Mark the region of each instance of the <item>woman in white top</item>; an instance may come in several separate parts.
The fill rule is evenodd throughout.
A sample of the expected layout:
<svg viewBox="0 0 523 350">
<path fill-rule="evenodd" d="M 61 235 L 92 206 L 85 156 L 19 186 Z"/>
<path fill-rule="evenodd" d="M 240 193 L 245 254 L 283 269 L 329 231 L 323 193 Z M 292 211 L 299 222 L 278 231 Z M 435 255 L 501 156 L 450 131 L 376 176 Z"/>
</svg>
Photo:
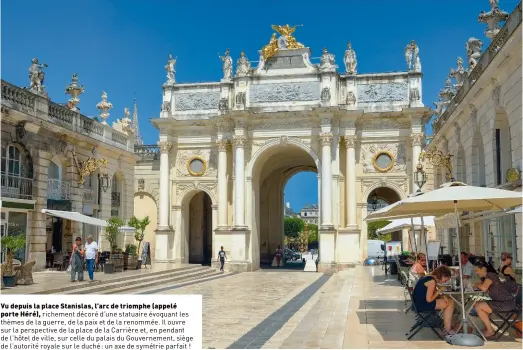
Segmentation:
<svg viewBox="0 0 523 350">
<path fill-rule="evenodd" d="M 425 267 L 426 265 L 426 255 L 422 253 L 418 253 L 416 257 L 416 261 L 409 270 L 409 287 L 412 288 L 414 287 L 418 279 L 426 275 Z"/>
</svg>

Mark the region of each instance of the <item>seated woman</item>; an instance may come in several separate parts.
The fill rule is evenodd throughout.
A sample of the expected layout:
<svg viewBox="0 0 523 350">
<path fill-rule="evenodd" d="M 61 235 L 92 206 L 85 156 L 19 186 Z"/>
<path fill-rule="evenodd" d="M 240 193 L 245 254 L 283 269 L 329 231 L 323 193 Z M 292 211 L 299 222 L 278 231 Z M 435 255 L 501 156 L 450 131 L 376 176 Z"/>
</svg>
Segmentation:
<svg viewBox="0 0 523 350">
<path fill-rule="evenodd" d="M 425 276 L 426 274 L 425 268 L 426 264 L 426 255 L 422 253 L 418 253 L 416 257 L 416 261 L 409 270 L 409 287 L 413 288 L 419 278 Z"/>
<path fill-rule="evenodd" d="M 506 285 L 500 281 L 499 276 L 494 272 L 489 272 L 487 269 L 487 264 L 479 261 L 475 266 L 475 272 L 482 280 L 482 282 L 476 283 L 475 286 L 482 291 L 487 293 L 492 300 L 478 302 L 474 307 L 477 314 L 485 326 L 485 330 L 483 334 L 486 338 L 491 336 L 495 333 L 490 321 L 489 316 L 492 312 L 508 312 L 516 309 L 515 299 Z"/>
<path fill-rule="evenodd" d="M 515 272 L 512 267 L 512 254 L 504 251 L 501 255 L 501 260 L 502 264 L 499 270 L 500 274 L 504 277 L 506 285 L 513 295 L 517 294 L 518 290 L 518 286 L 516 280 L 516 276 Z"/>
<path fill-rule="evenodd" d="M 420 278 L 415 285 L 413 292 L 413 302 L 418 312 L 423 312 L 439 310 L 443 311 L 444 330 L 449 334 L 456 333 L 452 330 L 452 326 L 451 324 L 454 307 L 452 300 L 442 295 L 442 292 L 446 289 L 437 288 L 437 284 L 445 283 L 448 282 L 451 277 L 451 272 L 449 268 L 444 266 L 440 266 L 431 272 L 431 274 Z"/>
</svg>

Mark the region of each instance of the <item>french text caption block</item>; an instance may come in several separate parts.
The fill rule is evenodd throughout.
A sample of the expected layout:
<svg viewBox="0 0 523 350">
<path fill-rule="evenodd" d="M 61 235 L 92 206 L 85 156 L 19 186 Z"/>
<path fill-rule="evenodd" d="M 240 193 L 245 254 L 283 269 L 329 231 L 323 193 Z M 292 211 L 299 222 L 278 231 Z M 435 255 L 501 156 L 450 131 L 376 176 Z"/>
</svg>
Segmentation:
<svg viewBox="0 0 523 350">
<path fill-rule="evenodd" d="M 0 350 L 20 350 L 25 349 L 52 350 L 142 350 L 202 349 L 202 295 L 30 295 L 2 295 L 0 303 Z"/>
</svg>

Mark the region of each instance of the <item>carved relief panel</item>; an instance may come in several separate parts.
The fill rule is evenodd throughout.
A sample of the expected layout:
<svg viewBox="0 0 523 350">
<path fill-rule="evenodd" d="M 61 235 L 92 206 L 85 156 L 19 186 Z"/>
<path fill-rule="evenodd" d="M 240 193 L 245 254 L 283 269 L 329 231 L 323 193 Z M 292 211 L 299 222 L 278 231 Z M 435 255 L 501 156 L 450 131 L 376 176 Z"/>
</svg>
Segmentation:
<svg viewBox="0 0 523 350">
<path fill-rule="evenodd" d="M 361 144 L 361 161 L 363 173 L 374 173 L 397 172 L 405 172 L 407 168 L 407 163 L 406 148 L 404 143 L 385 143 L 381 144 Z"/>
</svg>

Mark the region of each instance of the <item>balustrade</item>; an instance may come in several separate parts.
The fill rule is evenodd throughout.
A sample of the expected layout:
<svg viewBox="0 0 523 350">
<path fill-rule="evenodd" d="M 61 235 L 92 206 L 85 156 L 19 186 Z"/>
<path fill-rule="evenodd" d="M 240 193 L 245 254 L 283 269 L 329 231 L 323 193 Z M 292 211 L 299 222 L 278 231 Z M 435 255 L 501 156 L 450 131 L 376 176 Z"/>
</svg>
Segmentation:
<svg viewBox="0 0 523 350">
<path fill-rule="evenodd" d="M 71 183 L 67 181 L 63 181 L 56 179 L 48 179 L 47 196 L 48 199 L 59 200 L 71 200 Z"/>
<path fill-rule="evenodd" d="M 134 153 L 139 156 L 141 156 L 142 160 L 158 160 L 159 158 L 160 151 L 158 146 L 156 145 L 135 145 L 134 148 Z"/>
<path fill-rule="evenodd" d="M 33 186 L 34 180 L 29 178 L 20 177 L 20 176 L 3 173 L 2 172 L 0 177 L 1 191 L 1 196 L 6 197 L 20 199 L 33 199 Z"/>
</svg>

